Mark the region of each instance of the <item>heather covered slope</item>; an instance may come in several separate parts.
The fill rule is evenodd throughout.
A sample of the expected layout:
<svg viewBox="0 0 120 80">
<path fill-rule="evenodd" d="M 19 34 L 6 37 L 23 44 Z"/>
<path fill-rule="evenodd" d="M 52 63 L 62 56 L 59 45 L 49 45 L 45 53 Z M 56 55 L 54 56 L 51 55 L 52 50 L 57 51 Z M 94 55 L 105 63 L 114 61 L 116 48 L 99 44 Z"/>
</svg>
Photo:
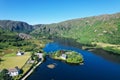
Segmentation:
<svg viewBox="0 0 120 80">
<path fill-rule="evenodd" d="M 94 42 L 100 42 L 114 44 L 120 44 L 120 13 L 116 13 L 118 14 L 104 15 L 96 16 L 83 18 L 70 20 L 59 23 L 50 24 L 46 25 L 42 24 L 44 25 L 34 25 L 38 28 L 31 33 L 33 34 L 42 35 L 46 35 L 47 37 L 60 36 L 58 37 L 72 38 L 78 40 L 76 41 L 82 43 L 86 44 Z"/>
</svg>

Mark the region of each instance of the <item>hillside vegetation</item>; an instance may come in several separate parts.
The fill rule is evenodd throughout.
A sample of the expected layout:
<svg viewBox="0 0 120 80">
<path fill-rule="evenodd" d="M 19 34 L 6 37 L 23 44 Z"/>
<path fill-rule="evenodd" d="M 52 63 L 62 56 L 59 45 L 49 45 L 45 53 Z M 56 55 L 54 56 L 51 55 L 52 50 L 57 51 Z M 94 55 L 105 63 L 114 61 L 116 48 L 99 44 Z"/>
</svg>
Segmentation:
<svg viewBox="0 0 120 80">
<path fill-rule="evenodd" d="M 37 51 L 35 50 L 40 50 L 44 45 L 43 46 L 44 42 L 42 41 L 38 41 L 40 40 L 35 39 L 31 36 L 28 35 L 24 33 L 19 33 L 8 30 L 5 30 L 0 28 L 0 56 L 2 56 L 6 54 L 16 53 L 17 51 L 21 50 L 26 52 Z"/>
<path fill-rule="evenodd" d="M 3 32 L 1 32 L 1 38 L 0 36 L 1 44 L 0 48 L 9 47 L 5 45 L 7 44 L 15 46 L 16 45 L 20 46 L 23 45 L 24 45 L 28 45 L 29 44 L 28 40 L 27 40 L 21 41 L 25 38 L 23 37 L 30 38 L 31 38 L 30 34 L 31 35 L 37 38 L 38 39 L 44 38 L 53 39 L 57 37 L 57 39 L 63 39 L 63 41 L 70 39 L 70 40 L 72 39 L 78 43 L 83 44 L 81 45 L 92 46 L 90 45 L 102 48 L 111 52 L 112 51 L 116 53 L 116 50 L 120 55 L 120 13 L 115 13 L 117 14 L 109 14 L 97 16 L 88 17 L 84 18 L 76 19 L 60 22 L 61 23 L 46 24 L 30 25 L 24 22 L 18 21 L 4 20 L 0 20 L 0 27 Z M 104 46 L 97 43 L 107 44 L 114 45 L 116 46 Z M 15 34 L 20 34 L 19 37 L 14 35 Z M 29 34 L 30 35 L 27 35 L 25 33 Z M 26 41 L 27 41 L 27 44 L 26 43 Z M 30 43 L 31 45 L 31 40 Z M 4 45 L 3 43 L 4 41 Z"/>
<path fill-rule="evenodd" d="M 78 19 L 71 20 L 62 22 L 61 23 L 57 23 L 46 25 L 34 25 L 38 27 L 35 31 L 31 32 L 34 34 L 38 34 L 42 35 L 43 34 L 49 37 L 54 36 L 58 36 L 70 38 L 76 39 L 78 42 L 83 43 L 100 42 L 108 43 L 113 44 L 120 44 L 120 38 L 119 40 L 120 36 L 120 13 L 116 14 L 110 15 L 105 15 L 89 17 Z"/>
<path fill-rule="evenodd" d="M 70 38 L 74 39 L 78 42 L 83 44 L 90 45 L 94 42 L 95 45 L 97 45 L 97 43 L 102 43 L 113 44 L 119 46 L 120 44 L 120 13 L 116 13 L 118 14 L 104 15 L 96 16 L 83 18 L 70 20 L 58 23 L 50 24 L 44 25 L 46 24 L 35 25 L 36 28 L 38 28 L 31 33 L 31 34 L 36 35 L 42 36 L 43 35 L 47 37 L 48 38 L 61 37 L 66 38 Z"/>
</svg>

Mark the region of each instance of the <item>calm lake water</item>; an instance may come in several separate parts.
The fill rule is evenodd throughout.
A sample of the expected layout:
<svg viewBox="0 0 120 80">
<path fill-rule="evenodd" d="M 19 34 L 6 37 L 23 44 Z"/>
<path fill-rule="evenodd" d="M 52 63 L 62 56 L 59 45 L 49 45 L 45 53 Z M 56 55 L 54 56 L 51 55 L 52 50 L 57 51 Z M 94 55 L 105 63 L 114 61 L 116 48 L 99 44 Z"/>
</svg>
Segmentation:
<svg viewBox="0 0 120 80">
<path fill-rule="evenodd" d="M 48 53 L 48 52 L 52 52 L 58 50 L 72 50 L 78 52 L 82 54 L 84 58 L 84 65 L 73 65 L 67 64 L 61 61 L 54 60 L 48 57 L 47 57 L 45 62 L 43 63 L 37 68 L 36 69 L 28 78 L 27 80 L 120 80 L 120 64 L 118 63 L 111 62 L 99 56 L 87 51 L 81 50 L 77 48 L 68 46 L 61 45 L 58 43 L 53 43 L 55 42 L 47 44 L 45 48 L 44 47 L 44 51 Z M 50 64 L 55 64 L 55 68 L 54 69 L 50 69 L 46 66 Z"/>
</svg>

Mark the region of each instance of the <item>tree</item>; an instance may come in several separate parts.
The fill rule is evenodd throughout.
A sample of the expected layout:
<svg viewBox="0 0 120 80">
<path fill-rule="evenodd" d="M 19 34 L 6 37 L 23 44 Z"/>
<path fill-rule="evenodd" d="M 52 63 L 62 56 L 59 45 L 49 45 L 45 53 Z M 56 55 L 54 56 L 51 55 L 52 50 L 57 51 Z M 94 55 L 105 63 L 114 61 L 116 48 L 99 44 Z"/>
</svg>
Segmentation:
<svg viewBox="0 0 120 80">
<path fill-rule="evenodd" d="M 33 51 L 31 54 L 31 59 L 34 60 L 35 55 Z"/>
<path fill-rule="evenodd" d="M 12 80 L 12 78 L 13 77 L 9 76 L 8 71 L 7 69 L 3 69 L 0 73 L 0 80 Z"/>
<path fill-rule="evenodd" d="M 1 57 L 0 59 L 0 65 L 1 63 Z"/>
<path fill-rule="evenodd" d="M 35 61 L 39 61 L 39 57 L 36 55 L 35 57 Z"/>
</svg>

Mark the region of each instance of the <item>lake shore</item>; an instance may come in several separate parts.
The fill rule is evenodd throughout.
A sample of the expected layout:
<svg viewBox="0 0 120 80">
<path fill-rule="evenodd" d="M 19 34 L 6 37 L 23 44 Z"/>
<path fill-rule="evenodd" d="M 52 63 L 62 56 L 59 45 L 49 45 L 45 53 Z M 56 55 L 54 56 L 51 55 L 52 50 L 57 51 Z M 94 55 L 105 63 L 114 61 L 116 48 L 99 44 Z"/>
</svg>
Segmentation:
<svg viewBox="0 0 120 80">
<path fill-rule="evenodd" d="M 20 79 L 20 80 L 24 80 L 28 78 L 34 71 L 40 64 L 43 64 L 41 63 L 45 60 L 44 59 L 43 57 L 40 62 L 37 63 L 34 67 L 29 70 L 30 71 L 26 73 L 28 74 L 23 75 Z"/>
<path fill-rule="evenodd" d="M 108 60 L 113 62 L 120 63 L 120 55 L 109 52 L 100 48 L 94 48 L 92 49 L 87 49 L 87 51 L 89 51 L 104 58 Z"/>
<path fill-rule="evenodd" d="M 67 47 L 63 45 L 56 43 L 49 43 L 44 49 L 44 50 L 46 53 L 50 53 L 54 52 L 58 50 L 71 50 L 81 53 L 84 57 L 85 60 L 84 61 L 85 64 L 83 65 L 72 65 L 68 64 L 63 61 L 55 60 L 48 56 L 48 58 L 46 55 L 46 61 L 35 70 L 32 75 L 31 74 L 29 78 L 28 76 L 28 80 L 40 80 L 38 79 L 45 80 L 50 80 L 54 79 L 55 80 L 81 80 L 79 79 L 86 80 L 90 80 L 88 79 L 97 80 L 105 80 L 109 79 L 110 80 L 115 80 L 113 79 L 119 80 L 120 78 L 119 74 L 120 70 L 120 65 L 109 61 L 104 59 L 103 58 L 88 51 L 82 50 L 74 47 L 68 46 Z M 50 69 L 46 66 L 50 64 L 56 64 L 56 67 L 52 69 Z M 105 74 L 100 74 L 103 73 Z M 111 75 L 113 76 L 110 76 Z"/>
</svg>

